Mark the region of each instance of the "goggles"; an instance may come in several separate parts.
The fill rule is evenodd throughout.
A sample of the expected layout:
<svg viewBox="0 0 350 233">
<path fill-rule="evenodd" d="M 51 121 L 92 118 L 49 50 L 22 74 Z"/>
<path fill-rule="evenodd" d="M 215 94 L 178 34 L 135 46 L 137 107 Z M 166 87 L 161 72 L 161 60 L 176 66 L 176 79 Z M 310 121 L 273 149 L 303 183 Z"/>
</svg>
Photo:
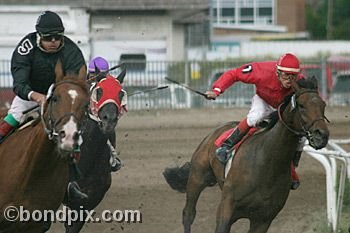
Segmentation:
<svg viewBox="0 0 350 233">
<path fill-rule="evenodd" d="M 288 80 L 292 81 L 297 79 L 298 75 L 299 74 L 290 74 L 280 71 L 278 71 L 279 77 L 280 79 L 284 80 Z"/>
<path fill-rule="evenodd" d="M 54 34 L 40 34 L 40 37 L 42 41 L 54 41 L 52 40 L 56 41 L 64 39 L 63 38 L 63 33 L 58 33 Z"/>
</svg>

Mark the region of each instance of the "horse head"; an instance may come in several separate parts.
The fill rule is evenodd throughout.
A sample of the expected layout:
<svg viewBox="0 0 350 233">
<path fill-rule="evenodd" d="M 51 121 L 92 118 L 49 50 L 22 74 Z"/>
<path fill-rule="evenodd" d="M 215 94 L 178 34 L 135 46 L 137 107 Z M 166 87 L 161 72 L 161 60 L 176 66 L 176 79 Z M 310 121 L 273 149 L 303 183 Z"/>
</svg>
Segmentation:
<svg viewBox="0 0 350 233">
<path fill-rule="evenodd" d="M 297 134 L 306 136 L 311 146 L 316 149 L 320 149 L 326 146 L 328 142 L 329 135 L 329 131 L 325 121 L 326 117 L 325 116 L 325 110 L 326 104 L 319 95 L 318 90 L 317 81 L 315 77 L 305 79 L 301 79 L 297 81 L 292 83 L 292 87 L 295 93 L 291 98 L 289 106 L 289 111 L 294 112 L 296 117 L 294 117 L 293 126 L 297 131 L 292 130 Z"/>
<path fill-rule="evenodd" d="M 125 109 L 127 98 L 127 94 L 123 89 L 121 85 L 126 73 L 125 68 L 118 76 L 117 78 L 107 74 L 105 77 L 100 80 L 93 86 L 90 99 L 90 114 L 91 118 L 97 121 L 103 133 L 110 133 L 114 131 L 120 117 Z"/>
<path fill-rule="evenodd" d="M 81 131 L 86 115 L 89 97 L 88 93 L 88 89 L 84 79 L 86 76 L 86 69 L 85 65 L 81 67 L 79 74 L 72 74 L 64 75 L 62 67 L 62 63 L 58 61 L 55 68 L 56 82 L 52 84 L 48 92 L 45 106 L 42 106 L 42 120 L 45 130 L 48 134 L 50 139 L 54 139 L 57 143 L 58 149 L 62 152 L 70 152 L 74 150 L 74 148 L 82 143 L 81 136 Z"/>
</svg>

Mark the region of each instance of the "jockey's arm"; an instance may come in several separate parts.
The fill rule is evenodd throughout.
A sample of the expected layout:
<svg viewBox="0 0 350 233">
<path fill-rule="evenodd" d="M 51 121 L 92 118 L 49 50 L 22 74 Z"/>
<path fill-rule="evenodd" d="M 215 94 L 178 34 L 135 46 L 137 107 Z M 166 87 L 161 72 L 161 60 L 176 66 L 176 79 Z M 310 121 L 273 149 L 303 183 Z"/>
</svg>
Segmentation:
<svg viewBox="0 0 350 233">
<path fill-rule="evenodd" d="M 40 105 L 44 104 L 46 100 L 46 96 L 40 93 L 33 91 L 29 93 L 29 97 L 30 95 L 29 99 L 36 102 Z"/>
</svg>

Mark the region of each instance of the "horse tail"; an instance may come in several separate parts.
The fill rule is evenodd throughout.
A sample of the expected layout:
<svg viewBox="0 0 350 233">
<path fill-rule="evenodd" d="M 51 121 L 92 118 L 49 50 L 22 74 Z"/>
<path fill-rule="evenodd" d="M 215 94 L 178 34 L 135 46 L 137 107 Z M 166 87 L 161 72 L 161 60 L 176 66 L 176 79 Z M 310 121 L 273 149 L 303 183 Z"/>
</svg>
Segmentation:
<svg viewBox="0 0 350 233">
<path fill-rule="evenodd" d="M 188 181 L 191 165 L 190 161 L 185 163 L 185 164 L 180 167 L 179 166 L 171 168 L 166 168 L 163 173 L 163 175 L 170 186 L 173 189 L 179 192 L 184 193 L 186 192 L 187 181 Z"/>
</svg>

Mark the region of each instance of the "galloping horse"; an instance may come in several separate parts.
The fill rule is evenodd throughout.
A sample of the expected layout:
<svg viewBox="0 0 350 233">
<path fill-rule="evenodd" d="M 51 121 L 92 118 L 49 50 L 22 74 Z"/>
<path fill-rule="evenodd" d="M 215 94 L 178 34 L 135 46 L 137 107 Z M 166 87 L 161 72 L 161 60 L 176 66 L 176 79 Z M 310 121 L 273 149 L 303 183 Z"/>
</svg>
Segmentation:
<svg viewBox="0 0 350 233">
<path fill-rule="evenodd" d="M 28 222 L 13 222 L 5 220 L 4 211 L 7 207 L 12 206 L 19 208 L 20 206 L 29 211 L 39 210 L 43 213 L 44 210 L 57 210 L 61 203 L 65 193 L 68 182 L 68 169 L 71 155 L 74 148 L 79 144 L 81 133 L 82 123 L 86 117 L 86 112 L 89 98 L 87 86 L 84 80 L 86 76 L 86 65 L 81 67 L 79 74 L 71 74 L 64 76 L 61 62 L 58 61 L 55 68 L 56 82 L 50 89 L 47 102 L 42 108 L 42 122 L 37 121 L 37 123 L 16 132 L 5 140 L 0 146 L 0 232 L 9 233 L 14 233 L 21 232 L 32 233 L 45 232 L 46 225 L 42 222 L 36 223 L 32 221 Z"/>
<path fill-rule="evenodd" d="M 308 80 L 302 79 L 292 85 L 295 93 L 288 102 L 278 109 L 279 120 L 270 130 L 259 133 L 247 138 L 236 152 L 230 169 L 226 178 L 224 178 L 224 168 L 215 157 L 216 147 L 213 142 L 224 132 L 232 127 L 232 122 L 218 128 L 204 139 L 193 154 L 191 163 L 187 163 L 180 168 L 167 168 L 163 173 L 167 181 L 172 188 L 186 193 L 186 204 L 183 210 L 183 224 L 185 233 L 189 233 L 196 214 L 196 204 L 201 193 L 205 187 L 214 185 L 217 181 L 222 191 L 222 196 L 217 212 L 216 233 L 229 233 L 233 223 L 242 218 L 247 218 L 251 221 L 249 233 L 266 233 L 273 220 L 284 206 L 290 191 L 291 181 L 291 162 L 295 154 L 299 137 L 304 135 L 308 138 L 310 145 L 316 149 L 320 149 L 327 145 L 329 132 L 324 119 L 325 102 L 320 98 L 317 89 L 317 82 L 314 77 Z M 281 107 L 285 109 L 282 113 Z"/>
<path fill-rule="evenodd" d="M 83 135 L 83 143 L 81 147 L 81 158 L 78 165 L 82 174 L 81 178 L 78 182 L 81 188 L 89 197 L 83 200 L 75 200 L 67 199 L 67 205 L 72 209 L 81 210 L 80 205 L 85 210 L 92 210 L 99 204 L 110 187 L 111 183 L 111 167 L 110 163 L 111 151 L 107 143 L 108 140 L 112 140 L 111 144 L 115 143 L 115 128 L 123 110 L 123 99 L 127 99 L 121 85 L 126 74 L 125 69 L 115 78 L 109 75 L 97 83 L 92 90 L 90 104 L 90 108 L 91 112 L 85 129 Z M 65 224 L 66 232 L 73 233 L 79 233 L 84 224 L 84 221 L 76 221 L 71 225 Z"/>
</svg>

